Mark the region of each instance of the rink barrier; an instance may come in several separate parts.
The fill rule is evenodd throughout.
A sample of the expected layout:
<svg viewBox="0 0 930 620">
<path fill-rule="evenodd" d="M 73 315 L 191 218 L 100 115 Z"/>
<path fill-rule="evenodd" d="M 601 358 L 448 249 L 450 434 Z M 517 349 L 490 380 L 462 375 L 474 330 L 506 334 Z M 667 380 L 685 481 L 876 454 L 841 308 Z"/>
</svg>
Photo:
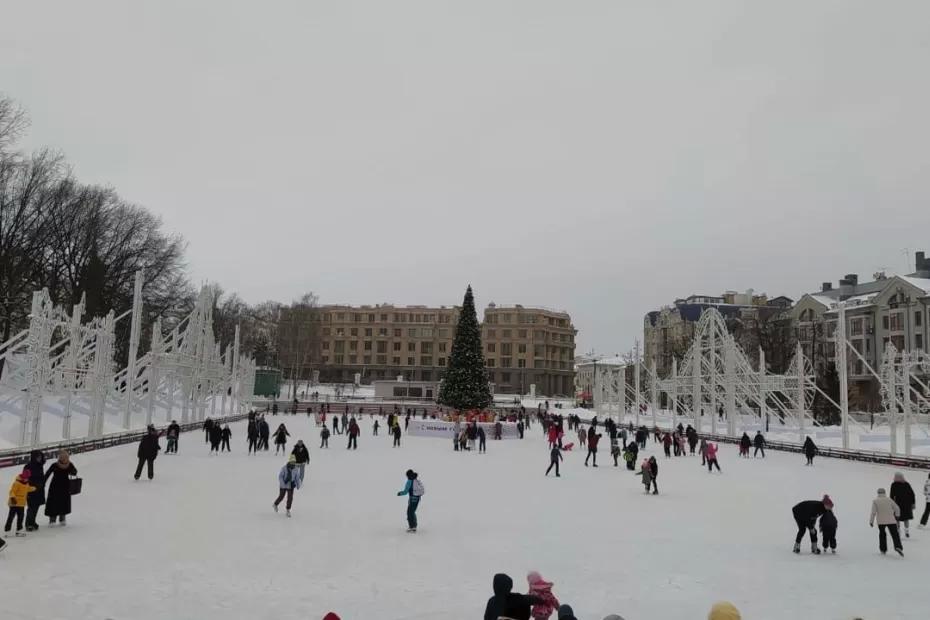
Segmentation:
<svg viewBox="0 0 930 620">
<path fill-rule="evenodd" d="M 921 457 L 898 455 L 887 453 L 817 446 L 817 456 L 857 461 L 875 464 L 888 465 L 903 468 L 926 470 L 930 469 L 930 457 Z M 779 441 L 770 441 L 767 437 L 764 449 L 798 453 L 803 453 L 803 448 L 801 444 Z M 706 433 L 699 433 L 699 437 L 719 443 L 733 444 L 738 445 L 741 438 L 725 435 Z M 668 431 L 672 429 L 658 425 L 659 430 Z M 580 421 L 585 424 L 590 425 L 591 419 Z M 651 433 L 652 426 L 646 425 L 647 429 Z M 603 426 L 603 422 L 599 421 L 598 426 Z"/>
<path fill-rule="evenodd" d="M 57 458 L 57 454 L 60 449 L 67 449 L 71 455 L 138 442 L 147 432 L 143 429 L 110 434 L 94 439 L 79 439 L 43 444 L 32 447 L 21 447 L 5 450 L 0 450 L 0 469 L 28 463 L 30 454 L 34 450 L 41 450 L 45 455 L 47 460 Z M 179 425 L 182 432 L 202 430 L 204 421 L 198 421 Z M 236 422 L 247 418 L 249 413 L 244 413 L 215 419 L 223 424 Z M 167 429 L 166 423 L 161 429 Z"/>
</svg>

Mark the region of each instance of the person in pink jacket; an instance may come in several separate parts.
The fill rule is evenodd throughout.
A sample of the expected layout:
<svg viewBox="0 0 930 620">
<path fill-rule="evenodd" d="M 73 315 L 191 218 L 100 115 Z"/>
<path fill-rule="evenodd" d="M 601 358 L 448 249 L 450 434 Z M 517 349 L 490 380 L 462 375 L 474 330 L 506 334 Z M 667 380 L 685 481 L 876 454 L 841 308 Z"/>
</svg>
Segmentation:
<svg viewBox="0 0 930 620">
<path fill-rule="evenodd" d="M 717 460 L 718 445 L 708 442 L 705 451 L 705 456 L 708 470 L 710 473 L 715 465 L 718 471 L 721 471 Z"/>
<path fill-rule="evenodd" d="M 538 572 L 533 571 L 528 574 L 527 578 L 529 586 L 528 594 L 539 598 L 543 601 L 534 605 L 531 612 L 531 616 L 536 620 L 546 620 L 559 608 L 559 602 L 552 592 L 553 583 L 545 581 Z"/>
</svg>

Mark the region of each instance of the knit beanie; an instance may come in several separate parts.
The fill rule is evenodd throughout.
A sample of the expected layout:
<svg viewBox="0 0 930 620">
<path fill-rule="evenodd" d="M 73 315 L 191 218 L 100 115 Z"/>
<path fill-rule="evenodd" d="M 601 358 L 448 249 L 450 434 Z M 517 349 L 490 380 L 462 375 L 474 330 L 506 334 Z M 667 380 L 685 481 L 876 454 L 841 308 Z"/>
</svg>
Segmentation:
<svg viewBox="0 0 930 620">
<path fill-rule="evenodd" d="M 714 604 L 708 615 L 708 620 L 741 620 L 741 616 L 739 612 L 732 603 L 726 602 L 725 601 Z"/>
<path fill-rule="evenodd" d="M 884 496 L 886 492 L 884 488 L 880 488 L 877 490 L 877 494 L 881 496 Z"/>
<path fill-rule="evenodd" d="M 566 604 L 562 604 L 558 609 L 558 620 L 569 620 L 575 618 L 574 613 L 572 607 Z"/>
<path fill-rule="evenodd" d="M 328 612 L 323 618 L 323 620 L 341 620 L 339 616 L 333 612 Z"/>
<path fill-rule="evenodd" d="M 832 500 L 829 496 L 828 494 L 825 494 L 822 501 L 824 505 L 827 509 L 832 509 L 834 505 L 833 501 Z"/>
</svg>

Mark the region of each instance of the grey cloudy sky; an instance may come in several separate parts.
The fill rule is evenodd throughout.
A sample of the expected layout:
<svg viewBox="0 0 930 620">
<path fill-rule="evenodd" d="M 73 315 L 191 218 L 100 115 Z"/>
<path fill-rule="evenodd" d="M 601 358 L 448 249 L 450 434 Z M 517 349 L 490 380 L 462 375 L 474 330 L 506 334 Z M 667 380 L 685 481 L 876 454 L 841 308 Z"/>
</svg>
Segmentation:
<svg viewBox="0 0 930 620">
<path fill-rule="evenodd" d="M 311 289 L 325 302 L 456 304 L 469 281 L 475 286 L 477 304 L 537 304 L 569 310 L 579 331 L 579 349 L 614 353 L 629 349 L 647 311 L 682 295 L 748 288 L 794 297 L 846 272 L 905 271 L 904 248 L 930 250 L 930 79 L 930 4 L 925 1 L 643 2 L 597 1 L 313 1 L 257 2 L 249 0 L 3 2 L 0 23 L 0 89 L 21 102 L 33 118 L 26 146 L 52 145 L 64 151 L 82 180 L 114 185 L 124 196 L 154 210 L 189 241 L 190 270 L 195 280 L 212 279 L 250 300 L 289 299 Z"/>
</svg>

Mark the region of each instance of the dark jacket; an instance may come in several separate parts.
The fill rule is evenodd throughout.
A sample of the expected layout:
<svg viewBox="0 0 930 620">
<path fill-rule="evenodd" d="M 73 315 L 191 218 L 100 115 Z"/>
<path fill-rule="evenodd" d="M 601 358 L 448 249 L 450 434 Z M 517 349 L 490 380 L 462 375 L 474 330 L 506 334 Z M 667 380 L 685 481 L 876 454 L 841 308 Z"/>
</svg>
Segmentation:
<svg viewBox="0 0 930 620">
<path fill-rule="evenodd" d="M 310 458 L 309 456 L 309 452 L 305 445 L 301 444 L 294 446 L 292 453 L 295 457 L 297 464 L 304 464 L 309 463 Z"/>
<path fill-rule="evenodd" d="M 30 454 L 30 462 L 23 468 L 30 471 L 30 483 L 36 490 L 28 494 L 27 499 L 27 505 L 41 506 L 45 503 L 44 464 L 44 454 L 38 450 L 33 450 Z"/>
<path fill-rule="evenodd" d="M 803 501 L 795 505 L 792 510 L 795 520 L 804 523 L 812 522 L 822 515 L 827 511 L 822 500 L 809 500 Z"/>
<path fill-rule="evenodd" d="M 275 433 L 275 444 L 285 444 L 287 440 L 286 438 L 289 436 L 289 432 L 282 426 L 277 429 Z"/>
<path fill-rule="evenodd" d="M 178 438 L 181 432 L 179 424 L 175 422 L 171 423 L 167 430 L 167 436 L 170 437 Z"/>
<path fill-rule="evenodd" d="M 486 436 L 485 432 L 483 428 L 479 426 L 477 430 L 477 438 L 480 440 L 486 440 Z"/>
<path fill-rule="evenodd" d="M 507 574 L 496 574 L 493 579 L 493 588 L 495 595 L 488 600 L 483 620 L 495 620 L 506 613 L 506 617 L 516 620 L 529 620 L 532 605 L 544 602 L 536 596 L 512 593 L 513 581 Z"/>
<path fill-rule="evenodd" d="M 138 447 L 137 454 L 138 458 L 152 459 L 156 458 L 161 447 L 158 441 L 158 435 L 155 433 L 147 433 L 141 440 Z"/>
<path fill-rule="evenodd" d="M 265 438 L 269 438 L 270 429 L 268 424 L 264 419 L 259 422 L 258 428 L 260 437 Z"/>
<path fill-rule="evenodd" d="M 825 536 L 830 535 L 834 535 L 837 530 L 838 524 L 837 520 L 833 512 L 828 510 L 824 512 L 820 519 L 820 530 Z"/>
<path fill-rule="evenodd" d="M 223 430 L 218 423 L 214 423 L 209 432 L 209 438 L 211 442 L 215 444 L 219 444 L 223 436 Z"/>
<path fill-rule="evenodd" d="M 765 441 L 764 436 L 760 434 L 756 434 L 753 440 L 754 446 L 757 447 L 764 447 L 765 443 Z"/>
<path fill-rule="evenodd" d="M 51 478 L 48 487 L 48 494 L 45 512 L 45 516 L 59 516 L 71 514 L 71 499 L 69 477 L 77 475 L 77 471 L 72 462 L 66 467 L 61 467 L 57 460 L 48 468 L 44 478 L 47 482 Z"/>
<path fill-rule="evenodd" d="M 803 450 L 806 455 L 810 457 L 816 455 L 817 451 L 817 447 L 811 439 L 810 437 L 807 437 L 803 445 Z"/>
<path fill-rule="evenodd" d="M 231 436 L 231 429 L 224 427 L 222 430 L 221 438 L 225 440 L 229 440 Z"/>
<path fill-rule="evenodd" d="M 649 462 L 651 472 L 654 479 L 657 478 L 659 467 L 658 462 L 654 457 L 650 457 Z"/>
<path fill-rule="evenodd" d="M 913 519 L 913 508 L 915 504 L 915 495 L 913 490 L 909 483 L 905 481 L 895 481 L 890 485 L 889 494 L 890 499 L 894 501 L 898 505 L 900 510 L 899 521 L 907 521 Z"/>
<path fill-rule="evenodd" d="M 556 462 L 563 459 L 560 449 L 557 446 L 552 448 L 550 454 L 551 462 Z"/>
</svg>

